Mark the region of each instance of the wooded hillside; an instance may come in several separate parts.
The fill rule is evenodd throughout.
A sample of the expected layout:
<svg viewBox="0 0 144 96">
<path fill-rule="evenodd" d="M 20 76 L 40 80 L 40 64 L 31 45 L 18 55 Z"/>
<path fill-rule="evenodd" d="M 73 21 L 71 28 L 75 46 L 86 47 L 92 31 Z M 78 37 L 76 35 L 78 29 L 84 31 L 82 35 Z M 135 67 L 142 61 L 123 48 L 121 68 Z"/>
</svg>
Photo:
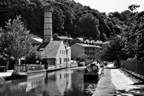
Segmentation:
<svg viewBox="0 0 144 96">
<path fill-rule="evenodd" d="M 124 25 L 124 21 L 128 19 L 124 16 L 130 13 L 131 12 L 127 11 L 121 13 L 115 12 L 108 15 L 107 15 L 104 13 L 99 12 L 98 10 L 92 9 L 88 6 L 84 6 L 72 0 L 53 0 L 55 1 L 51 2 L 53 9 L 53 33 L 57 33 L 60 35 L 70 35 L 73 37 L 77 37 L 82 36 L 88 38 L 92 37 L 93 39 L 97 40 L 97 39 L 105 41 L 106 40 L 112 36 L 121 33 L 120 27 L 122 26 L 126 27 Z M 31 32 L 32 33 L 41 37 L 43 37 L 43 14 L 44 14 L 43 10 L 44 2 L 41 2 L 44 0 L 1 0 L 0 3 L 0 26 L 4 27 L 6 23 L 5 22 L 9 20 L 7 19 L 12 19 L 16 17 L 16 15 L 21 15 L 22 17 L 22 21 L 25 22 L 25 25 Z M 114 14 L 113 15 L 113 16 L 110 15 Z"/>
<path fill-rule="evenodd" d="M 90 8 L 89 6 L 84 6 L 79 3 L 77 3 L 73 0 L 52 0 L 51 4 L 53 9 L 53 34 L 57 33 L 60 35 L 65 35 L 73 37 L 81 37 L 90 38 L 96 40 L 100 40 L 104 41 L 109 40 L 113 37 L 120 36 L 122 41 L 122 46 L 123 46 L 122 50 L 124 50 L 126 54 L 130 57 L 138 59 L 142 59 L 143 58 L 144 48 L 144 43 L 143 45 L 144 39 L 143 40 L 144 34 L 144 12 L 137 12 L 137 8 L 141 6 L 135 4 L 128 7 L 130 9 L 127 9 L 120 13 L 121 12 L 112 12 L 108 14 L 100 12 L 98 10 Z M 21 15 L 22 19 L 22 20 L 25 24 L 25 27 L 32 33 L 40 37 L 43 37 L 44 21 L 44 13 L 43 9 L 45 1 L 41 0 L 1 0 L 0 3 L 0 26 L 4 28 L 6 24 L 5 22 L 16 17 L 16 15 Z"/>
</svg>

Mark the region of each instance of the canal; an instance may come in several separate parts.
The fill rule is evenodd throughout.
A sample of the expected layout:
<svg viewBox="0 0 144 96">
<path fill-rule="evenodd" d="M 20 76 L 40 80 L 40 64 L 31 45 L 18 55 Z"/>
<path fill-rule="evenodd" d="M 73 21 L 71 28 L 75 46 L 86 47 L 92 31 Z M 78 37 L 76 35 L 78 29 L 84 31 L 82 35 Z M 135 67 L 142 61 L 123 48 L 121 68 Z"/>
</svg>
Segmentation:
<svg viewBox="0 0 144 96">
<path fill-rule="evenodd" d="M 84 68 L 73 68 L 69 69 L 65 69 L 58 71 L 47 73 L 45 77 L 43 78 L 39 78 L 31 80 L 17 80 L 7 81 L 2 84 L 0 84 L 0 96 L 89 96 L 93 91 L 94 93 L 96 86 L 97 88 L 97 82 L 94 81 L 84 80 Z"/>
</svg>

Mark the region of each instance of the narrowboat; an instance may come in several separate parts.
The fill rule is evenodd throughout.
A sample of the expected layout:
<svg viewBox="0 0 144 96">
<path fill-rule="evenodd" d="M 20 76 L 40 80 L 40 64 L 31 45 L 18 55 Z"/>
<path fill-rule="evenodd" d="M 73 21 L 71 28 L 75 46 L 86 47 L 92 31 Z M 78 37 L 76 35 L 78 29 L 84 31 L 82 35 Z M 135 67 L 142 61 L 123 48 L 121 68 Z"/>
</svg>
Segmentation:
<svg viewBox="0 0 144 96">
<path fill-rule="evenodd" d="M 92 63 L 92 64 L 87 65 L 85 69 L 84 70 L 84 79 L 87 79 L 85 80 L 90 79 L 90 80 L 93 79 L 99 79 L 99 74 L 98 73 L 99 69 L 97 65 Z"/>
<path fill-rule="evenodd" d="M 32 79 L 41 77 L 45 77 L 46 73 L 46 70 L 45 70 L 43 65 L 40 65 L 33 64 L 29 65 L 15 65 L 14 72 L 13 72 L 11 77 L 14 79 Z"/>
</svg>

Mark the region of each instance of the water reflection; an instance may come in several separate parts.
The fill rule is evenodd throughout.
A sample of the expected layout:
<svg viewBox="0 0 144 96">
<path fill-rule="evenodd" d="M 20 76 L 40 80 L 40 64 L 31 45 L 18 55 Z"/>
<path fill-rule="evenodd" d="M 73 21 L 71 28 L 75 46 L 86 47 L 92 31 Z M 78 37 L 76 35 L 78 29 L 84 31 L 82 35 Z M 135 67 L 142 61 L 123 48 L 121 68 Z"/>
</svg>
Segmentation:
<svg viewBox="0 0 144 96">
<path fill-rule="evenodd" d="M 2 85 L 0 85 L 0 96 L 87 96 L 93 92 L 90 92 L 95 90 L 92 90 L 96 88 L 96 83 L 98 82 L 85 81 L 83 75 L 83 69 L 66 69 L 64 70 L 58 71 L 50 73 L 47 73 L 46 77 L 44 78 L 38 78 L 33 80 L 23 81 L 25 80 L 20 81 L 16 81 L 6 82 Z"/>
<path fill-rule="evenodd" d="M 46 83 L 47 83 L 45 89 L 45 93 L 46 91 L 47 95 L 52 96 L 63 96 L 65 91 L 68 90 L 72 89 L 71 88 L 71 82 L 72 78 L 71 80 L 71 74 L 74 72 L 72 70 L 68 69 L 67 70 L 63 70 L 47 74 Z M 46 96 L 45 94 L 44 96 Z"/>
<path fill-rule="evenodd" d="M 85 81 L 84 79 L 83 70 L 76 70 L 72 75 L 72 90 L 67 94 L 65 95 L 68 96 L 88 96 L 92 94 L 93 93 L 92 90 L 89 90 L 88 91 L 89 86 L 93 86 L 91 85 L 96 86 L 92 88 L 95 89 L 96 87 L 97 82 L 94 81 L 96 80 L 89 81 Z M 90 94 L 90 91 L 92 92 Z"/>
<path fill-rule="evenodd" d="M 44 83 L 44 79 L 46 78 L 38 78 L 36 79 L 32 79 L 27 81 L 23 80 L 10 81 L 6 82 L 2 85 L 0 85 L 0 96 L 43 96 L 43 94 L 42 94 L 44 87 L 43 89 Z"/>
</svg>

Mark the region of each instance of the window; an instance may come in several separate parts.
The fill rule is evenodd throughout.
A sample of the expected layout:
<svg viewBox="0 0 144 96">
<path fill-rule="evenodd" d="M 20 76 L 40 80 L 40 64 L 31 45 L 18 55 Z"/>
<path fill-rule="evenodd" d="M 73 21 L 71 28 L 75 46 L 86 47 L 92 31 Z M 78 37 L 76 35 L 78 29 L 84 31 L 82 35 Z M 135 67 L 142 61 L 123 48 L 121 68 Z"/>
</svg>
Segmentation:
<svg viewBox="0 0 144 96">
<path fill-rule="evenodd" d="M 69 62 L 69 58 L 64 58 L 64 62 Z"/>
<path fill-rule="evenodd" d="M 68 50 L 66 50 L 66 55 L 68 55 Z"/>
<path fill-rule="evenodd" d="M 61 73 L 60 75 L 60 80 L 61 78 Z"/>
<path fill-rule="evenodd" d="M 60 61 L 59 61 L 61 65 L 61 58 L 59 58 Z"/>
</svg>

